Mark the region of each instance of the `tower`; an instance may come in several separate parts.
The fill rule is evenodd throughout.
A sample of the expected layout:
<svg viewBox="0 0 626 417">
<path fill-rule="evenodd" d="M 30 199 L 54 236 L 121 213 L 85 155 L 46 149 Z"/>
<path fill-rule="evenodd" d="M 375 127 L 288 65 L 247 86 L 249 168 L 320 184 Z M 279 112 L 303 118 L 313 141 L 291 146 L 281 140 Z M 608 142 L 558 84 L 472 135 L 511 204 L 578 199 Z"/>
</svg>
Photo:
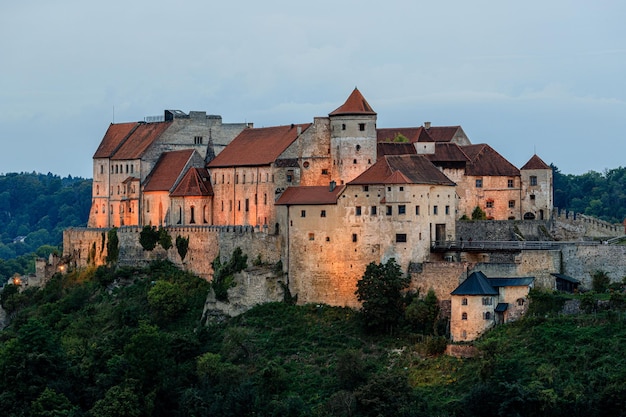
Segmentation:
<svg viewBox="0 0 626 417">
<path fill-rule="evenodd" d="M 367 102 L 358 89 L 355 88 L 344 104 L 329 114 L 331 135 L 331 149 L 332 167 L 331 178 L 338 184 L 348 183 L 367 169 L 376 162 L 376 113 Z"/>
</svg>

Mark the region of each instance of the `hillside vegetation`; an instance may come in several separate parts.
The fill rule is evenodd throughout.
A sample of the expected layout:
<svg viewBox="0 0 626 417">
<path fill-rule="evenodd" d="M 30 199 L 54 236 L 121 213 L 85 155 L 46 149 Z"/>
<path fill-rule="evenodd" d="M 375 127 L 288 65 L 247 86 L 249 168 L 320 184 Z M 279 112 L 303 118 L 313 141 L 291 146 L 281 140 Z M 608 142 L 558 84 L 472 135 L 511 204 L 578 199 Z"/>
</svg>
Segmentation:
<svg viewBox="0 0 626 417">
<path fill-rule="evenodd" d="M 622 416 L 626 399 L 626 329 L 622 298 L 617 296 L 605 311 L 566 317 L 557 314 L 562 299 L 542 293 L 529 317 L 517 323 L 497 327 L 478 342 L 481 355 L 473 359 L 457 359 L 441 355 L 431 355 L 434 338 L 419 335 L 405 327 L 383 334 L 367 332 L 360 313 L 350 309 L 316 305 L 295 306 L 284 303 L 263 304 L 238 317 L 218 322 L 204 322 L 201 312 L 210 284 L 163 261 L 144 269 L 110 270 L 104 267 L 55 277 L 45 288 L 16 292 L 7 286 L 1 299 L 13 322 L 0 336 L 0 416 L 429 416 Z"/>
</svg>

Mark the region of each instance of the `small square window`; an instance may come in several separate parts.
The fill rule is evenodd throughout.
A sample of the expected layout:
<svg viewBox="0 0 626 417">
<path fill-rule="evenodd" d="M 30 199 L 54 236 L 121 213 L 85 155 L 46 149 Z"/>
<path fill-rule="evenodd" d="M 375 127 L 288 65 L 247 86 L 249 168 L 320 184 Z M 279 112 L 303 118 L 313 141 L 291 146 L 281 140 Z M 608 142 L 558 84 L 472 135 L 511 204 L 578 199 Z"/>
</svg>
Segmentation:
<svg viewBox="0 0 626 417">
<path fill-rule="evenodd" d="M 483 186 L 483 180 L 481 179 L 476 179 L 475 184 L 477 189 L 478 188 L 482 188 Z"/>
<path fill-rule="evenodd" d="M 309 241 L 313 241 L 315 238 L 315 237 L 314 233 L 310 233 L 308 234 L 309 240 Z"/>
<path fill-rule="evenodd" d="M 352 234 L 352 242 L 357 242 L 357 234 Z"/>
<path fill-rule="evenodd" d="M 407 235 L 403 233 L 404 234 L 396 234 L 396 242 L 399 243 L 403 243 L 407 242 Z"/>
<path fill-rule="evenodd" d="M 386 215 L 392 215 L 392 206 L 386 206 Z"/>
<path fill-rule="evenodd" d="M 494 202 L 492 201 L 487 201 L 486 204 L 486 208 L 493 208 L 494 206 Z"/>
<path fill-rule="evenodd" d="M 342 124 L 341 127 L 342 130 L 346 130 L 346 124 Z"/>
<path fill-rule="evenodd" d="M 420 206 L 418 205 L 416 206 L 415 207 L 415 215 L 420 215 Z"/>
<path fill-rule="evenodd" d="M 450 214 L 450 207 L 451 206 L 447 205 L 445 207 L 445 214 L 448 215 Z"/>
<path fill-rule="evenodd" d="M 365 131 L 365 123 L 359 123 L 359 131 Z"/>
<path fill-rule="evenodd" d="M 328 175 L 328 169 L 322 169 L 322 170 L 321 174 L 324 175 Z"/>
<path fill-rule="evenodd" d="M 530 200 L 535 200 L 535 198 L 536 198 L 534 194 L 533 194 L 531 195 L 530 196 Z"/>
<path fill-rule="evenodd" d="M 515 200 L 509 200 L 508 204 L 509 208 L 515 208 Z"/>
<path fill-rule="evenodd" d="M 400 186 L 399 189 L 399 191 L 404 191 L 404 187 L 402 186 Z"/>
<path fill-rule="evenodd" d="M 462 320 L 467 320 L 467 316 L 468 317 L 466 312 L 463 312 L 462 315 Z"/>
<path fill-rule="evenodd" d="M 537 177 L 535 176 L 530 176 L 530 185 L 532 186 L 536 186 L 537 184 Z"/>
<path fill-rule="evenodd" d="M 462 305 L 466 306 L 467 304 L 468 306 L 468 300 L 467 298 L 463 298 L 462 301 Z"/>
<path fill-rule="evenodd" d="M 357 216 L 361 216 L 361 206 L 356 206 L 355 215 Z"/>
<path fill-rule="evenodd" d="M 508 179 L 507 182 L 507 187 L 509 188 L 513 188 L 514 186 L 514 180 L 512 179 Z"/>
<path fill-rule="evenodd" d="M 321 210 L 320 213 L 320 217 L 326 217 L 326 210 Z"/>
<path fill-rule="evenodd" d="M 301 217 L 304 217 L 302 218 L 306 217 L 306 210 L 301 210 Z"/>
<path fill-rule="evenodd" d="M 438 214 L 438 206 L 434 205 L 436 206 L 433 206 L 433 214 L 436 215 Z"/>
<path fill-rule="evenodd" d="M 376 215 L 377 213 L 377 206 L 371 206 L 370 213 L 372 215 Z"/>
<path fill-rule="evenodd" d="M 404 205 L 399 205 L 398 208 L 398 214 L 402 215 L 406 214 L 406 206 Z"/>
<path fill-rule="evenodd" d="M 363 191 L 368 192 L 369 190 L 369 186 L 365 185 L 364 187 L 363 185 Z"/>
</svg>

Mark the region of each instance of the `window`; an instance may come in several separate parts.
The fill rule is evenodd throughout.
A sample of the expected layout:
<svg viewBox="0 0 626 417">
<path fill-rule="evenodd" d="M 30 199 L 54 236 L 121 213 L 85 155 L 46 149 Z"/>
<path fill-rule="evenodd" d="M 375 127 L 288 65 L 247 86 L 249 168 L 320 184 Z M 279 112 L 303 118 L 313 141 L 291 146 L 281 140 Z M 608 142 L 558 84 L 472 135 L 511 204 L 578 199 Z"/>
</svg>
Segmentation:
<svg viewBox="0 0 626 417">
<path fill-rule="evenodd" d="M 445 207 L 445 214 L 448 215 L 450 214 L 450 207 L 451 206 L 447 205 Z"/>
<path fill-rule="evenodd" d="M 407 235 L 403 233 L 401 234 L 396 234 L 396 243 L 403 243 L 407 242 Z"/>
<path fill-rule="evenodd" d="M 195 222 L 195 208 L 196 207 L 192 206 L 190 208 L 190 224 L 194 224 Z"/>
<path fill-rule="evenodd" d="M 482 305 L 492 305 L 492 297 L 483 297 L 482 300 Z"/>
<path fill-rule="evenodd" d="M 534 194 L 531 194 L 530 196 L 530 200 L 535 200 L 535 198 L 536 198 Z"/>
<path fill-rule="evenodd" d="M 241 201 L 239 200 L 237 201 L 238 205 L 238 211 L 241 211 L 241 203 L 240 205 Z"/>
<path fill-rule="evenodd" d="M 359 123 L 359 131 L 365 131 L 365 123 Z"/>
<path fill-rule="evenodd" d="M 239 174 L 235 175 L 235 184 L 238 184 L 239 182 L 239 175 L 237 175 Z"/>
<path fill-rule="evenodd" d="M 322 169 L 322 175 L 328 175 L 328 169 Z"/>
<path fill-rule="evenodd" d="M 357 164 L 357 159 L 353 159 L 353 164 Z"/>
<path fill-rule="evenodd" d="M 357 242 L 357 234 L 352 234 L 352 242 Z"/>
<path fill-rule="evenodd" d="M 361 206 L 356 206 L 355 215 L 357 216 L 361 216 Z"/>
<path fill-rule="evenodd" d="M 489 312 L 484 312 L 483 315 L 485 320 L 491 320 L 491 313 Z"/>
<path fill-rule="evenodd" d="M 198 145 L 199 144 L 203 144 L 203 137 L 201 136 L 194 136 L 194 144 Z"/>
<path fill-rule="evenodd" d="M 467 314 L 468 313 L 464 312 L 463 311 L 461 319 L 463 320 L 467 320 Z"/>
<path fill-rule="evenodd" d="M 530 185 L 532 186 L 536 186 L 537 184 L 537 177 L 535 176 L 530 176 Z"/>
<path fill-rule="evenodd" d="M 134 173 L 134 164 L 131 164 L 130 166 L 130 170 L 131 174 Z"/>
<path fill-rule="evenodd" d="M 104 168 L 104 166 L 102 165 L 100 165 L 100 174 L 103 174 Z"/>
<path fill-rule="evenodd" d="M 245 200 L 245 211 L 248 212 L 249 210 L 249 200 L 247 197 Z"/>
<path fill-rule="evenodd" d="M 522 298 L 520 298 L 516 300 L 518 306 L 523 306 L 525 304 L 525 300 Z"/>
<path fill-rule="evenodd" d="M 364 192 L 368 192 L 369 190 L 369 186 L 365 185 L 367 186 L 363 186 L 363 190 Z"/>
<path fill-rule="evenodd" d="M 246 174 L 243 174 L 243 182 L 241 183 L 245 184 L 246 182 Z"/>
<path fill-rule="evenodd" d="M 326 210 L 321 210 L 320 213 L 320 217 L 326 217 Z"/>
<path fill-rule="evenodd" d="M 309 241 L 313 241 L 315 238 L 315 237 L 314 233 L 309 233 L 308 235 Z"/>
<path fill-rule="evenodd" d="M 507 187 L 509 188 L 513 188 L 514 186 L 514 180 L 512 179 L 508 179 L 507 182 Z"/>
<path fill-rule="evenodd" d="M 355 148 L 357 152 L 360 151 L 361 147 L 360 143 L 359 145 L 358 143 Z"/>
<path fill-rule="evenodd" d="M 483 186 L 483 180 L 481 179 L 476 179 L 475 184 L 477 189 L 478 188 L 482 188 Z"/>
<path fill-rule="evenodd" d="M 515 208 L 515 200 L 509 200 L 508 205 L 509 208 Z"/>
<path fill-rule="evenodd" d="M 467 337 L 467 332 L 466 330 L 462 330 L 461 335 L 462 339 L 466 339 Z"/>
<path fill-rule="evenodd" d="M 387 191 L 390 192 L 391 192 L 391 187 L 387 187 Z"/>
<path fill-rule="evenodd" d="M 306 217 L 306 210 L 301 210 L 301 216 L 302 218 Z"/>
<path fill-rule="evenodd" d="M 491 201 L 487 201 L 486 204 L 486 208 L 493 208 L 494 206 L 494 202 L 490 200 Z"/>
<path fill-rule="evenodd" d="M 403 215 L 406 214 L 406 206 L 404 205 L 399 205 L 398 208 L 398 213 L 399 215 Z"/>
<path fill-rule="evenodd" d="M 342 124 L 341 126 L 341 130 L 346 130 L 346 124 Z"/>
<path fill-rule="evenodd" d="M 392 206 L 386 206 L 386 215 L 392 215 Z"/>
<path fill-rule="evenodd" d="M 433 214 L 436 215 L 438 214 L 438 206 L 436 205 L 434 206 L 433 207 Z"/>
<path fill-rule="evenodd" d="M 463 298 L 461 304 L 465 306 L 468 305 L 468 300 L 467 298 Z"/>
<path fill-rule="evenodd" d="M 267 193 L 264 193 L 264 205 L 267 205 Z"/>
<path fill-rule="evenodd" d="M 415 207 L 415 215 L 419 215 L 420 213 L 420 206 L 418 205 L 416 206 Z"/>
<path fill-rule="evenodd" d="M 96 195 L 99 195 L 100 191 L 99 189 L 99 185 L 96 185 Z"/>
<path fill-rule="evenodd" d="M 373 215 L 377 215 L 377 206 L 371 206 L 370 210 L 370 214 Z"/>
<path fill-rule="evenodd" d="M 402 186 L 400 186 L 399 189 L 399 191 L 404 191 L 404 187 Z"/>
<path fill-rule="evenodd" d="M 286 181 L 289 182 L 289 183 L 293 181 L 294 170 L 288 170 L 287 173 Z"/>
</svg>

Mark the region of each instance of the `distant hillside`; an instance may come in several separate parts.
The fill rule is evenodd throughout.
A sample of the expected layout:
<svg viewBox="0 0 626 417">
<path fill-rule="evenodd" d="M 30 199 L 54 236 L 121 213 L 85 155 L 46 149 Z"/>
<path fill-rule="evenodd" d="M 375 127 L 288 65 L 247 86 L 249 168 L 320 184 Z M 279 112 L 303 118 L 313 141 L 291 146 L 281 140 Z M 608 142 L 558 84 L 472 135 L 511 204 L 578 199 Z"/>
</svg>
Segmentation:
<svg viewBox="0 0 626 417">
<path fill-rule="evenodd" d="M 622 223 L 626 217 L 626 168 L 607 169 L 602 173 L 591 171 L 581 175 L 563 174 L 555 165 L 551 165 L 554 173 L 554 203 L 556 207 L 599 218 L 612 223 Z"/>
<path fill-rule="evenodd" d="M 10 259 L 34 252 L 41 246 L 46 245 L 59 246 L 62 242 L 62 232 L 66 227 L 86 225 L 91 205 L 91 180 L 71 177 L 62 178 L 53 174 L 25 173 L 8 173 L 0 177 L 0 259 Z"/>
</svg>

